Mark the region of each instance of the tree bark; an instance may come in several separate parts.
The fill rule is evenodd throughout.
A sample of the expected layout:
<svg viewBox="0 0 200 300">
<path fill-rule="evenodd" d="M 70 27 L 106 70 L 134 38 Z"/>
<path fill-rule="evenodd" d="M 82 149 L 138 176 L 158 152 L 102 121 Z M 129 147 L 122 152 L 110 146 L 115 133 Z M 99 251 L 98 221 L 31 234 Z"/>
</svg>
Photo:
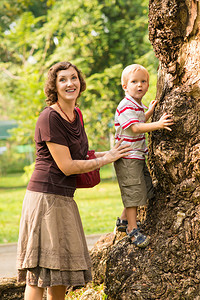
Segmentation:
<svg viewBox="0 0 200 300">
<path fill-rule="evenodd" d="M 200 299 L 200 168 L 200 138 L 199 130 L 200 102 L 200 2 L 196 0 L 150 0 L 149 7 L 149 34 L 155 53 L 159 60 L 157 95 L 158 103 L 151 121 L 157 121 L 164 112 L 172 113 L 174 121 L 172 131 L 160 130 L 153 132 L 149 135 L 149 165 L 156 191 L 156 201 L 148 204 L 145 231 L 151 235 L 151 244 L 146 249 L 138 249 L 130 244 L 125 238 L 113 246 L 109 252 L 106 267 L 106 292 L 109 299 Z"/>
<path fill-rule="evenodd" d="M 1 278 L 0 281 L 0 299 L 3 300 L 23 300 L 24 298 L 24 296 L 25 284 L 19 283 L 17 283 L 17 279 L 14 277 L 12 278 Z"/>
</svg>

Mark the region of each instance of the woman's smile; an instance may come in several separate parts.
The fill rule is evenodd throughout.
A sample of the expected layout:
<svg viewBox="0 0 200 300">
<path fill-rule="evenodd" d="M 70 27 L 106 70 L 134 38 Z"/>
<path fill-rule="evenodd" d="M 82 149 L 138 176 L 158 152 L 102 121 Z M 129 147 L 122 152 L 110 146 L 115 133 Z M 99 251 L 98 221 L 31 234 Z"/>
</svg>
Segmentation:
<svg viewBox="0 0 200 300">
<path fill-rule="evenodd" d="M 58 99 L 58 101 L 65 101 L 72 100 L 76 101 L 77 97 L 79 96 L 80 90 L 80 81 L 76 70 L 72 67 L 71 67 L 66 70 L 61 70 L 57 72 L 56 87 Z"/>
</svg>

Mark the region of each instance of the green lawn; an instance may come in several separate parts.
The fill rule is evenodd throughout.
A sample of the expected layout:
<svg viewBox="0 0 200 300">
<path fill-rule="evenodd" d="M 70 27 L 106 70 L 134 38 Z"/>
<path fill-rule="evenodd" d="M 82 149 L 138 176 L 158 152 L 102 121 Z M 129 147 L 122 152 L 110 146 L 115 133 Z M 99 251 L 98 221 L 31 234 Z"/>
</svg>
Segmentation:
<svg viewBox="0 0 200 300">
<path fill-rule="evenodd" d="M 75 199 L 78 205 L 82 220 L 84 229 L 86 234 L 102 233 L 106 233 L 114 230 L 115 223 L 117 216 L 121 214 L 122 208 L 122 204 L 121 202 L 119 189 L 116 180 L 115 182 L 109 181 L 103 182 L 103 180 L 100 184 L 92 189 L 82 189 L 77 190 L 75 195 Z"/>
<path fill-rule="evenodd" d="M 7 189 L 7 188 L 11 189 L 15 188 L 19 188 L 25 186 L 25 183 L 22 177 L 23 174 L 22 173 L 16 174 L 10 174 L 6 176 L 0 176 L 0 186 L 1 192 L 3 188 Z"/>
<path fill-rule="evenodd" d="M 112 179 L 113 175 L 112 166 L 107 166 L 101 169 L 101 176 L 102 180 L 99 185 L 91 189 L 78 189 L 75 194 L 75 200 L 78 206 L 86 235 L 98 233 L 106 233 L 112 231 L 115 225 L 116 217 L 121 214 L 122 206 L 119 189 L 116 180 Z M 16 242 L 18 237 L 18 230 L 23 199 L 26 187 L 22 187 L 24 184 L 21 174 L 16 174 L 4 177 L 0 177 L 0 243 Z"/>
</svg>

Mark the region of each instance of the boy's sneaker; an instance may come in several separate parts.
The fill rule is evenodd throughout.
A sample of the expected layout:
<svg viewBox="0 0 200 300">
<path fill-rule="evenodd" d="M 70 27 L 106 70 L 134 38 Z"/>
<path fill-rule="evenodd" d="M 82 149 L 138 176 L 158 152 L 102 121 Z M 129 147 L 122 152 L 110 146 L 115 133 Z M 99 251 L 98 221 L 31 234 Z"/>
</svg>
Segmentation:
<svg viewBox="0 0 200 300">
<path fill-rule="evenodd" d="M 121 220 L 118 216 L 116 223 L 117 230 L 121 232 L 126 232 L 127 227 L 128 223 L 128 221 L 126 220 Z"/>
<path fill-rule="evenodd" d="M 144 248 L 147 247 L 150 241 L 149 237 L 145 235 L 144 235 L 137 229 L 133 229 L 129 234 L 126 230 L 126 232 L 132 244 L 133 244 L 140 248 Z M 131 239 L 134 237 L 134 240 Z"/>
<path fill-rule="evenodd" d="M 128 221 L 126 220 L 121 220 L 118 216 L 116 223 L 117 230 L 121 232 L 126 232 L 128 224 Z M 139 232 L 141 229 L 141 224 L 138 220 L 137 225 Z"/>
</svg>

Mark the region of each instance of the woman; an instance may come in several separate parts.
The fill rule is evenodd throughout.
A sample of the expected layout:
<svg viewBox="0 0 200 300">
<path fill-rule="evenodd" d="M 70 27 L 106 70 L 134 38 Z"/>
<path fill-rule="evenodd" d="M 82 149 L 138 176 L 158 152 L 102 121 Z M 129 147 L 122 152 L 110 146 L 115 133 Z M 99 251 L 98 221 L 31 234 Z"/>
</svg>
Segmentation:
<svg viewBox="0 0 200 300">
<path fill-rule="evenodd" d="M 48 73 L 48 78 L 45 88 L 48 106 L 41 113 L 36 124 L 35 135 L 36 148 L 37 152 L 35 169 L 28 185 L 23 204 L 18 245 L 17 264 L 19 281 L 26 281 L 25 300 L 41 300 L 46 286 L 47 288 L 47 300 L 64 300 L 67 286 L 81 286 L 92 279 L 91 274 L 91 263 L 81 222 L 77 206 L 73 198 L 76 187 L 76 174 L 88 172 L 115 161 L 128 153 L 130 149 L 121 145 L 121 141 L 109 151 L 96 153 L 96 159 L 85 160 L 88 149 L 88 143 L 86 134 L 80 120 L 79 114 L 75 108 L 77 99 L 85 89 L 86 85 L 81 73 L 76 66 L 68 62 L 60 62 L 51 67 Z"/>
</svg>

